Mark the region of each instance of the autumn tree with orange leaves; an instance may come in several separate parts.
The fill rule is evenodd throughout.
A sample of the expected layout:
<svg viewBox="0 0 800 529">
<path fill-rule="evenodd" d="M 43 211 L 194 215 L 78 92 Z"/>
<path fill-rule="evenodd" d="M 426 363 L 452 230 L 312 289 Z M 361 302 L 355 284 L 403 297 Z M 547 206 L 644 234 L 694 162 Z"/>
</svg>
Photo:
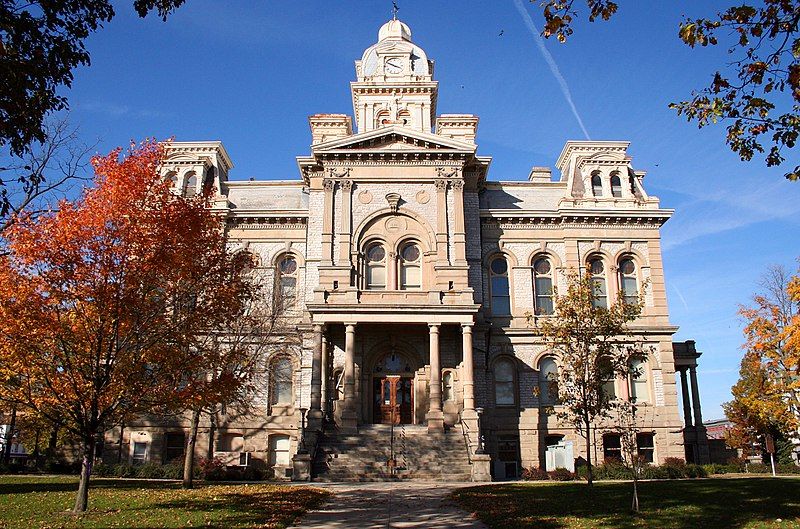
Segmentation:
<svg viewBox="0 0 800 529">
<path fill-rule="evenodd" d="M 741 363 L 740 378 L 732 388 L 733 400 L 723 405 L 726 415 L 735 425 L 729 433 L 728 442 L 734 446 L 747 449 L 761 437 L 767 435 L 775 437 L 792 438 L 797 436 L 800 425 L 800 275 L 790 276 L 783 267 L 773 266 L 768 270 L 761 283 L 763 292 L 752 297 L 754 305 L 740 308 L 740 313 L 746 321 L 745 332 L 746 341 L 744 345 L 745 353 Z"/>
<path fill-rule="evenodd" d="M 219 219 L 209 210 L 208 196 L 185 198 L 172 193 L 169 182 L 158 175 L 164 147 L 151 140 L 129 150 L 124 156 L 119 149 L 93 160 L 96 182 L 75 201 L 61 201 L 57 211 L 34 219 L 21 218 L 5 233 L 10 253 L 0 258 L 0 397 L 62 426 L 81 440 L 83 455 L 80 482 L 74 511 L 85 511 L 96 440 L 104 431 L 138 414 L 170 409 L 192 397 L 193 385 L 183 375 L 204 359 L 193 343 L 209 328 L 224 326 L 238 317 L 253 291 L 242 271 L 247 265 L 244 258 L 228 253 Z"/>
</svg>

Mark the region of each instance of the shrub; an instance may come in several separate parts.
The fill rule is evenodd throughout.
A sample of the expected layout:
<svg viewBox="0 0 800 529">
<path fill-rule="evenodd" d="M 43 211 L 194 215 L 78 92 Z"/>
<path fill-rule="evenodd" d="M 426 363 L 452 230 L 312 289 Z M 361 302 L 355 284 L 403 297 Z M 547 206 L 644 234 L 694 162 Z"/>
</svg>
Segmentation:
<svg viewBox="0 0 800 529">
<path fill-rule="evenodd" d="M 521 477 L 521 479 L 526 480 L 538 481 L 539 480 L 548 480 L 548 473 L 544 469 L 537 467 L 531 467 L 523 470 Z"/>
<path fill-rule="evenodd" d="M 198 466 L 200 470 L 200 475 L 202 479 L 209 481 L 219 481 L 227 479 L 226 467 L 220 458 L 200 458 L 198 462 Z"/>
<path fill-rule="evenodd" d="M 548 478 L 554 481 L 571 481 L 576 479 L 576 475 L 568 470 L 564 468 L 556 468 L 555 470 L 547 472 Z"/>
<path fill-rule="evenodd" d="M 763 463 L 753 463 L 748 466 L 748 472 L 751 473 L 759 473 L 757 474 L 771 473 L 771 468 Z"/>
<path fill-rule="evenodd" d="M 162 465 L 162 470 L 163 478 L 168 479 L 183 479 L 183 465 L 173 464 L 168 464 L 163 466 Z"/>
<path fill-rule="evenodd" d="M 136 477 L 144 479 L 160 479 L 164 477 L 164 473 L 163 468 L 161 465 L 154 463 L 146 463 L 136 468 Z"/>
<path fill-rule="evenodd" d="M 685 467 L 685 477 L 690 478 L 703 478 L 708 476 L 707 472 L 701 465 L 693 464 L 687 464 Z"/>
<path fill-rule="evenodd" d="M 676 476 L 674 475 L 675 469 L 671 469 L 672 471 L 666 467 L 663 466 L 647 465 L 642 469 L 640 478 L 645 479 L 674 479 L 683 477 L 683 472 Z"/>
<path fill-rule="evenodd" d="M 777 472 L 781 474 L 800 474 L 800 466 L 793 464 L 789 464 L 784 463 L 776 465 Z"/>
<path fill-rule="evenodd" d="M 598 466 L 594 467 L 594 478 L 600 480 L 622 480 L 631 478 L 631 472 L 626 468 L 622 462 L 616 459 L 610 458 L 605 460 L 603 464 Z"/>
<path fill-rule="evenodd" d="M 113 469 L 114 465 L 107 464 L 102 462 L 99 462 L 92 467 L 92 475 L 98 477 L 113 477 Z"/>
</svg>

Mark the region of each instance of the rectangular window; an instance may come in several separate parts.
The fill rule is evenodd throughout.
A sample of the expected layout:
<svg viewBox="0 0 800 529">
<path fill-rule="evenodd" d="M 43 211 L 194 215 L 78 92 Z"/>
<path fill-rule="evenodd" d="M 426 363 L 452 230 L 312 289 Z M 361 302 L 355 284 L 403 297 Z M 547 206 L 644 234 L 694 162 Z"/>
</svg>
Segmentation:
<svg viewBox="0 0 800 529">
<path fill-rule="evenodd" d="M 382 266 L 369 266 L 367 269 L 367 289 L 383 289 L 386 285 L 386 269 Z"/>
<path fill-rule="evenodd" d="M 134 442 L 133 448 L 132 463 L 135 465 L 142 464 L 146 461 L 147 449 L 147 442 Z"/>
<path fill-rule="evenodd" d="M 637 366 L 640 372 L 637 377 L 631 377 L 630 385 L 631 389 L 631 396 L 634 402 L 641 403 L 649 402 L 650 397 L 649 392 L 649 386 L 647 378 L 647 365 L 643 363 L 638 363 Z"/>
<path fill-rule="evenodd" d="M 548 277 L 535 278 L 535 287 L 536 297 L 535 301 L 536 305 L 536 313 L 539 314 L 548 315 L 553 314 L 554 310 L 552 296 L 552 280 Z"/>
<path fill-rule="evenodd" d="M 640 456 L 643 457 L 646 462 L 650 463 L 654 463 L 654 434 L 650 433 L 638 433 L 636 437 L 637 447 L 637 451 Z"/>
<path fill-rule="evenodd" d="M 401 285 L 402 289 L 419 289 L 421 286 L 421 275 L 420 268 L 416 266 L 404 265 L 401 269 Z"/>
<path fill-rule="evenodd" d="M 615 434 L 607 434 L 603 436 L 603 444 L 604 460 L 614 459 L 620 461 L 622 460 L 621 453 L 621 440 L 619 435 Z"/>
<path fill-rule="evenodd" d="M 274 435 L 270 437 L 270 464 L 273 466 L 287 466 L 291 465 L 290 444 L 290 440 L 288 435 Z"/>
<path fill-rule="evenodd" d="M 179 461 L 183 459 L 184 454 L 185 436 L 183 432 L 174 432 L 172 433 L 167 433 L 165 440 L 165 451 L 164 462 L 167 463 Z"/>
<path fill-rule="evenodd" d="M 509 283 L 507 277 L 493 277 L 491 280 L 491 306 L 492 314 L 497 315 L 510 315 L 510 304 Z"/>
<path fill-rule="evenodd" d="M 633 304 L 638 303 L 637 281 L 635 277 L 622 277 L 622 287 L 624 299 L 625 303 L 629 304 Z"/>
<path fill-rule="evenodd" d="M 604 278 L 597 277 L 593 277 L 592 280 L 594 291 L 593 307 L 597 308 L 608 308 L 607 297 L 606 282 Z"/>
</svg>

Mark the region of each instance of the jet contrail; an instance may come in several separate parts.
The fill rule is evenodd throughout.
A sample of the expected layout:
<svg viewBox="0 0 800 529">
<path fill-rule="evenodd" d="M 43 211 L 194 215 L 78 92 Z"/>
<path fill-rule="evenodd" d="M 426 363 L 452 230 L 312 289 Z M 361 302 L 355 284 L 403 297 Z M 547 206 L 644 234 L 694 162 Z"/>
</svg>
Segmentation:
<svg viewBox="0 0 800 529">
<path fill-rule="evenodd" d="M 524 6 L 522 0 L 513 0 L 527 27 L 534 37 L 537 45 L 543 57 L 547 63 L 553 75 L 559 83 L 562 93 L 571 109 L 573 114 L 577 121 L 587 140 L 591 139 L 572 99 L 571 92 L 554 59 L 545 46 L 539 30 L 534 23 L 530 15 Z"/>
</svg>

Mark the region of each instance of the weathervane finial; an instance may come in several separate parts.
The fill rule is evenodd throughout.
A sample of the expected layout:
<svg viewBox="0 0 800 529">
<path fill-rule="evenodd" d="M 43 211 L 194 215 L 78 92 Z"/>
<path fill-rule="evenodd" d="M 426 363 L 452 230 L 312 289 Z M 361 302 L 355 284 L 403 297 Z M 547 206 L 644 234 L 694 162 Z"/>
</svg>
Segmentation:
<svg viewBox="0 0 800 529">
<path fill-rule="evenodd" d="M 399 8 L 395 0 L 393 0 L 392 3 L 392 14 L 393 20 L 397 20 L 397 13 L 399 10 Z"/>
</svg>

